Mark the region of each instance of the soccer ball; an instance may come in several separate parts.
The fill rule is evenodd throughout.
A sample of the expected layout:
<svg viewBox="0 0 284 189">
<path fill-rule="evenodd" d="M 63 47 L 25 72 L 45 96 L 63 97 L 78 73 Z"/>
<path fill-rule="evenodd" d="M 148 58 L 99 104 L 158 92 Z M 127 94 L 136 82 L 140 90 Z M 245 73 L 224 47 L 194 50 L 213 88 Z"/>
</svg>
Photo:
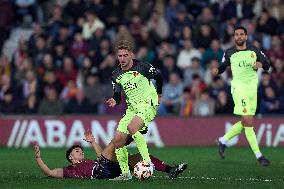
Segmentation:
<svg viewBox="0 0 284 189">
<path fill-rule="evenodd" d="M 153 168 L 154 170 L 152 163 L 147 163 L 143 161 L 141 161 L 137 163 L 134 167 L 134 176 L 140 180 L 142 180 L 142 181 L 147 179 L 151 177 L 153 173 Z"/>
</svg>

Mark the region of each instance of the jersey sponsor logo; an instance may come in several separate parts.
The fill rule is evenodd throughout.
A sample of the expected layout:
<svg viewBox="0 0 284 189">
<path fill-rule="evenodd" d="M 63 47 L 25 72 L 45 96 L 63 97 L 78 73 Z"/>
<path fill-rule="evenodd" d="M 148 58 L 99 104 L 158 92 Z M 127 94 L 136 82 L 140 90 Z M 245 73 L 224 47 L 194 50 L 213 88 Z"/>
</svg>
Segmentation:
<svg viewBox="0 0 284 189">
<path fill-rule="evenodd" d="M 240 66 L 238 67 L 252 67 L 252 64 L 251 63 L 244 60 L 242 61 L 240 61 L 238 65 Z"/>
<path fill-rule="evenodd" d="M 124 91 L 128 90 L 129 88 L 130 90 L 133 89 L 137 88 L 137 83 L 135 83 L 127 82 L 123 87 Z"/>
</svg>

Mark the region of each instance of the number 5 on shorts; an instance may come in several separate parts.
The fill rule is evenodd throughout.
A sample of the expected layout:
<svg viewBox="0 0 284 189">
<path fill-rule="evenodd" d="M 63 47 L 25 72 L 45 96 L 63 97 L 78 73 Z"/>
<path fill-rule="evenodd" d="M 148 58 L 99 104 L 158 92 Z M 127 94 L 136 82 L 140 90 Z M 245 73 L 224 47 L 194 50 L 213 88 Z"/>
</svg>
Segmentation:
<svg viewBox="0 0 284 189">
<path fill-rule="evenodd" d="M 245 107 L 246 105 L 246 103 L 244 99 L 241 99 L 242 106 Z"/>
</svg>

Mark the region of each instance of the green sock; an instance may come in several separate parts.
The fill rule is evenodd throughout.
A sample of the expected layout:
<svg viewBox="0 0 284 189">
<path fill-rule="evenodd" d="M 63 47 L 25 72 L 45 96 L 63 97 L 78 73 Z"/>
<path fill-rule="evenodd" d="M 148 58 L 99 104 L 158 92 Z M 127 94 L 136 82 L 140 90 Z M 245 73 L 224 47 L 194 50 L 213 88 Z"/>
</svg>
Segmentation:
<svg viewBox="0 0 284 189">
<path fill-rule="evenodd" d="M 240 134 L 243 128 L 243 126 L 240 120 L 239 122 L 235 123 L 231 129 L 232 130 L 230 130 L 222 137 L 227 141 L 228 141 L 235 136 Z"/>
<path fill-rule="evenodd" d="M 125 146 L 124 147 L 116 149 L 115 148 L 115 152 L 119 165 L 123 175 L 124 174 L 131 172 L 129 171 L 128 158 L 128 152 Z"/>
<path fill-rule="evenodd" d="M 257 157 L 261 156 L 261 154 L 258 144 L 257 140 L 253 127 L 244 127 L 245 129 L 245 134 L 248 141 L 252 150 Z"/>
<path fill-rule="evenodd" d="M 136 144 L 141 156 L 142 156 L 143 161 L 147 162 L 151 162 L 147 146 L 146 141 L 143 135 L 138 131 L 133 135 L 132 136 L 132 137 L 134 140 Z"/>
</svg>

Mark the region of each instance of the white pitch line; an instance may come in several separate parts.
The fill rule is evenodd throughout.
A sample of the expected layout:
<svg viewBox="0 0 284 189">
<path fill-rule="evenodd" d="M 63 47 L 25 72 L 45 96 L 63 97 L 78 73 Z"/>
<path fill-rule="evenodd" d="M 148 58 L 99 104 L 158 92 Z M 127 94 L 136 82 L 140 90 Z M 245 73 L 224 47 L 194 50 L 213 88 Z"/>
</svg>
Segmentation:
<svg viewBox="0 0 284 189">
<path fill-rule="evenodd" d="M 193 176 L 189 177 L 186 176 L 182 177 L 178 177 L 178 179 L 182 179 L 197 180 L 217 180 L 234 181 L 249 181 L 266 182 L 284 182 L 284 179 L 271 179 L 263 178 L 265 179 L 255 178 L 238 178 L 222 177 L 219 178 L 215 177 L 203 177 Z M 167 178 L 169 177 L 163 176 L 153 176 L 151 177 L 158 178 Z"/>
</svg>

